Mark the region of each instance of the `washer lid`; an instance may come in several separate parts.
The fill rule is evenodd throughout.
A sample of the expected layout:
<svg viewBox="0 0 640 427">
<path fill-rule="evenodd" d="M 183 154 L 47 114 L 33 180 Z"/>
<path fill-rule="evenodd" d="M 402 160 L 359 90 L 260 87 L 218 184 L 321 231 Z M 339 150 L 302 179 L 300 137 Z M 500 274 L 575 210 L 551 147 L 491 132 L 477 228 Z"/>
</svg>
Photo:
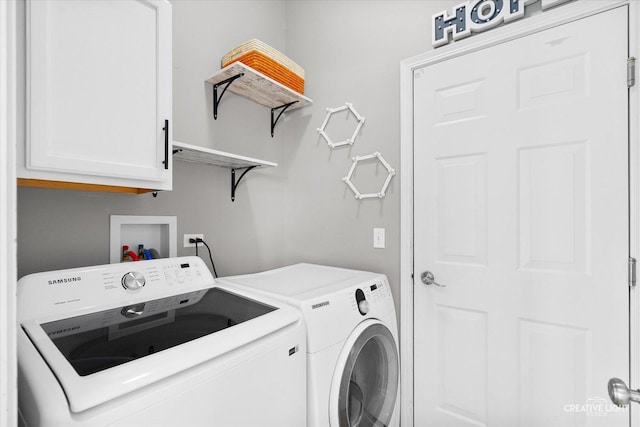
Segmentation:
<svg viewBox="0 0 640 427">
<path fill-rule="evenodd" d="M 22 327 L 59 380 L 66 394 L 72 412 L 80 412 L 132 391 L 228 353 L 271 334 L 299 320 L 299 314 L 289 307 L 275 307 L 214 287 L 193 292 L 59 320 L 39 322 L 35 320 L 23 322 Z"/>
</svg>

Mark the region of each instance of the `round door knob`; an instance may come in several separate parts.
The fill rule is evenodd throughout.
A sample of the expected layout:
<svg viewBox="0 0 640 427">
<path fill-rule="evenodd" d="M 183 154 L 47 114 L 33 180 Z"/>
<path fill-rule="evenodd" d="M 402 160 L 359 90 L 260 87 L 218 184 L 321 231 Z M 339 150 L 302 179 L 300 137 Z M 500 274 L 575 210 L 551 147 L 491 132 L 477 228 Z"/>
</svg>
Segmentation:
<svg viewBox="0 0 640 427">
<path fill-rule="evenodd" d="M 628 405 L 630 401 L 640 402 L 640 392 L 634 390 L 630 390 L 622 380 L 618 378 L 611 378 L 608 383 L 608 393 L 610 398 L 612 402 L 618 406 L 624 406 Z"/>
<path fill-rule="evenodd" d="M 138 272 L 128 272 L 122 277 L 121 282 L 123 287 L 128 290 L 138 290 L 142 288 L 146 284 L 146 280 L 143 274 Z"/>
</svg>

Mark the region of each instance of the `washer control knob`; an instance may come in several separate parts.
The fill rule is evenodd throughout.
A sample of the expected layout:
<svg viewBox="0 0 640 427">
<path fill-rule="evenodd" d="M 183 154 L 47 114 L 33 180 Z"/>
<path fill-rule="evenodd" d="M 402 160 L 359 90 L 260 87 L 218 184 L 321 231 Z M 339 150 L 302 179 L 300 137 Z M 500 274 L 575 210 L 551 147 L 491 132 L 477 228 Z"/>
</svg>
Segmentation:
<svg viewBox="0 0 640 427">
<path fill-rule="evenodd" d="M 370 308 L 369 302 L 367 300 L 363 300 L 358 303 L 358 308 L 360 312 L 362 315 L 366 315 L 369 312 Z"/>
<path fill-rule="evenodd" d="M 142 288 L 146 284 L 146 280 L 143 274 L 138 272 L 128 272 L 122 277 L 121 282 L 123 287 L 128 290 L 138 290 Z"/>
</svg>

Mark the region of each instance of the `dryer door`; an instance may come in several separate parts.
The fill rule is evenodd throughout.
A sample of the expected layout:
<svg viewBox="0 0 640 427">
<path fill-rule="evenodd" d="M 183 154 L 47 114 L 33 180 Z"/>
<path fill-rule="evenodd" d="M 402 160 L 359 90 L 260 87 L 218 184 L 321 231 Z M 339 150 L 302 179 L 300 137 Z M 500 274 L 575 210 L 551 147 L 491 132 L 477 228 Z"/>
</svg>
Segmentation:
<svg viewBox="0 0 640 427">
<path fill-rule="evenodd" d="M 387 426 L 391 419 L 397 395 L 399 375 L 398 353 L 395 340 L 389 329 L 377 320 L 366 320 L 358 325 L 345 343 L 334 373 L 330 398 L 330 419 L 332 427 L 348 427 Z"/>
</svg>

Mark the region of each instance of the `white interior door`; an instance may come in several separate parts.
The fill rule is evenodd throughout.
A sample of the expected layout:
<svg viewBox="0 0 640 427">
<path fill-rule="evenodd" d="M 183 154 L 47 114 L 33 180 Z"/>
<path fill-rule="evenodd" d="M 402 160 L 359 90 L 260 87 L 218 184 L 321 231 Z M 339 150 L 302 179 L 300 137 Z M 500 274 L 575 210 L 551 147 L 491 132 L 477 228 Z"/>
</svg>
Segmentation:
<svg viewBox="0 0 640 427">
<path fill-rule="evenodd" d="M 609 377 L 629 378 L 627 257 L 628 253 L 628 108 L 626 78 L 627 46 L 627 7 L 623 7 L 418 69 L 414 75 L 414 184 L 415 334 L 415 426 L 628 426 L 628 412 L 611 405 L 606 392 Z M 441 286 L 421 284 L 420 273 L 430 271 Z"/>
</svg>

